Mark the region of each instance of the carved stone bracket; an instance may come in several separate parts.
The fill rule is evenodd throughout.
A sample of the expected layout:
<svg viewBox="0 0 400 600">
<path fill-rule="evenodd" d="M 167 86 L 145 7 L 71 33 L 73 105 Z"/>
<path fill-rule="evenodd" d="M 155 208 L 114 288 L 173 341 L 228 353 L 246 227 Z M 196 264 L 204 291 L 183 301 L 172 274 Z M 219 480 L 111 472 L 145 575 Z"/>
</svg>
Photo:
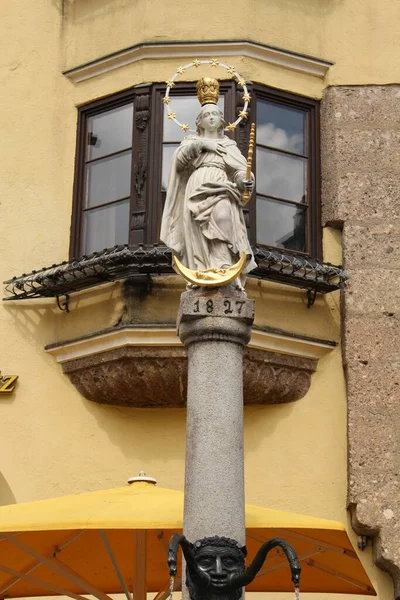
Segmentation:
<svg viewBox="0 0 400 600">
<path fill-rule="evenodd" d="M 103 332 L 84 338 L 50 346 L 46 348 L 62 365 L 63 371 L 83 396 L 91 401 L 106 404 L 135 407 L 185 407 L 187 392 L 187 358 L 186 351 L 179 341 L 173 328 L 132 328 L 126 327 L 122 329 Z M 244 352 L 244 405 L 261 405 L 293 402 L 303 397 L 309 389 L 312 375 L 316 368 L 319 357 L 332 349 L 332 342 L 314 341 L 277 333 L 254 330 L 251 342 Z M 293 355 L 281 353 L 291 351 Z"/>
<path fill-rule="evenodd" d="M 313 359 L 296 357 L 259 350 L 246 348 L 244 358 L 244 404 L 276 404 L 296 401 L 305 396 L 311 384 L 311 376 L 317 365 L 317 360 Z"/>
<path fill-rule="evenodd" d="M 63 372 L 67 374 L 74 385 L 85 398 L 99 403 L 122 406 L 141 407 L 181 407 L 185 406 L 187 373 L 186 351 L 182 348 L 154 347 L 137 347 L 127 346 L 121 348 L 75 360 L 69 361 L 63 364 Z"/>
</svg>

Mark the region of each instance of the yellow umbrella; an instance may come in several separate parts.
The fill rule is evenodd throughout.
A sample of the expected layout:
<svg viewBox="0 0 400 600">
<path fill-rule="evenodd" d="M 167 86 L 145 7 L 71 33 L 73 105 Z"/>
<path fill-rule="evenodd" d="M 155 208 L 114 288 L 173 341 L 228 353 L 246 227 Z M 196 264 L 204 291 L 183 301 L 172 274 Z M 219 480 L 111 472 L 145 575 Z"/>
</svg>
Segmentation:
<svg viewBox="0 0 400 600">
<path fill-rule="evenodd" d="M 158 600 L 167 596 L 169 578 L 166 556 L 168 542 L 172 533 L 182 530 L 183 492 L 158 487 L 148 481 L 137 481 L 133 485 L 109 490 L 86 493 L 27 503 L 0 507 L 0 597 L 24 597 L 48 595 L 64 595 L 79 600 L 84 600 L 81 594 L 91 594 L 99 600 L 110 600 L 106 594 L 124 592 L 128 600 L 144 598 L 146 591 L 155 592 L 162 590 L 158 595 Z M 302 566 L 301 590 L 305 592 L 318 592 L 357 593 L 375 595 L 374 589 L 353 548 L 343 525 L 337 522 L 254 506 L 246 504 L 246 542 L 251 560 L 262 542 L 274 536 L 283 537 L 293 545 L 299 556 Z M 289 591 L 293 589 L 286 559 L 277 552 L 271 552 L 263 568 L 253 583 L 247 587 L 247 591 Z"/>
</svg>

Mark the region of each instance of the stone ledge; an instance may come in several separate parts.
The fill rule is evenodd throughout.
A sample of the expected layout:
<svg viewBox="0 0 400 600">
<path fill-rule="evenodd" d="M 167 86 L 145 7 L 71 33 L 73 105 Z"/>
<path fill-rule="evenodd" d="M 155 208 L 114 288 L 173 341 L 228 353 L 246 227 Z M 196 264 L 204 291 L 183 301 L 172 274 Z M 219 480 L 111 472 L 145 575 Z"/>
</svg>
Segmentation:
<svg viewBox="0 0 400 600">
<path fill-rule="evenodd" d="M 106 329 L 95 333 L 70 340 L 47 345 L 44 349 L 54 356 L 58 363 L 63 363 L 126 346 L 145 347 L 184 347 L 177 336 L 175 324 L 138 324 Z M 262 327 L 255 325 L 252 329 L 252 333 L 249 348 L 291 355 L 295 357 L 306 358 L 317 360 L 329 352 L 336 346 L 336 342 L 305 336 L 267 327 Z"/>
<path fill-rule="evenodd" d="M 86 398 L 97 403 L 142 408 L 158 408 L 184 407 L 186 403 L 187 387 L 187 354 L 173 327 L 142 326 L 113 329 L 75 340 L 46 347 L 47 351 L 54 356 L 77 389 Z M 303 397 L 308 391 L 319 358 L 336 346 L 333 342 L 296 337 L 289 333 L 254 329 L 250 343 L 244 353 L 244 403 L 261 405 L 293 402 Z"/>
<path fill-rule="evenodd" d="M 332 62 L 302 54 L 248 40 L 204 41 L 190 41 L 176 42 L 150 42 L 138 44 L 129 48 L 125 48 L 113 53 L 71 69 L 66 70 L 63 74 L 75 84 L 142 60 L 175 58 L 175 59 L 193 60 L 194 53 L 198 58 L 207 58 L 214 55 L 228 57 L 242 57 L 253 58 L 263 62 L 320 78 L 324 78 L 328 70 L 333 64 Z"/>
</svg>

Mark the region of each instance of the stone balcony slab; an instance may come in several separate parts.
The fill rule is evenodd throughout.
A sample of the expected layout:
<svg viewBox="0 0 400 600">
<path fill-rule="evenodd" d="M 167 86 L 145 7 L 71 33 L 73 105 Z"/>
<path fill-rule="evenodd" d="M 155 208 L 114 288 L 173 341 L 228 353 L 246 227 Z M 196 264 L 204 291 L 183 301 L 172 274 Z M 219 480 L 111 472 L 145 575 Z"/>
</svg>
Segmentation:
<svg viewBox="0 0 400 600">
<path fill-rule="evenodd" d="M 157 408 L 185 407 L 187 391 L 187 354 L 176 333 L 173 324 L 159 325 L 126 326 L 109 329 L 71 340 L 46 346 L 46 350 L 53 355 L 73 384 L 84 397 L 97 403 L 142 408 Z M 308 337 L 266 327 L 253 326 L 250 342 L 244 353 L 244 405 L 276 404 L 296 401 L 307 393 L 319 359 L 335 347 L 335 342 Z"/>
</svg>

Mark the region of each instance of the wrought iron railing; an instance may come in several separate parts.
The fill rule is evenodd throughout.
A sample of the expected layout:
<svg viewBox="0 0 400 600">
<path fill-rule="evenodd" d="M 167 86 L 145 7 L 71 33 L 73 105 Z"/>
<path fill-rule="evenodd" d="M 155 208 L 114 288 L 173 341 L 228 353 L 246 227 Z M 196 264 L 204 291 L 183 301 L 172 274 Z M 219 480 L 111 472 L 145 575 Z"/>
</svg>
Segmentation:
<svg viewBox="0 0 400 600">
<path fill-rule="evenodd" d="M 41 297 L 60 297 L 110 281 L 133 278 L 142 274 L 152 275 L 174 273 L 171 264 L 171 251 L 165 246 L 155 244 L 147 246 L 130 247 L 126 245 L 118 246 L 75 259 L 15 277 L 4 282 L 7 295 L 4 300 L 20 300 Z M 327 293 L 340 289 L 348 278 L 341 267 L 293 254 L 254 245 L 253 250 L 258 267 L 249 276 L 273 281 L 310 290 L 314 292 Z"/>
</svg>

